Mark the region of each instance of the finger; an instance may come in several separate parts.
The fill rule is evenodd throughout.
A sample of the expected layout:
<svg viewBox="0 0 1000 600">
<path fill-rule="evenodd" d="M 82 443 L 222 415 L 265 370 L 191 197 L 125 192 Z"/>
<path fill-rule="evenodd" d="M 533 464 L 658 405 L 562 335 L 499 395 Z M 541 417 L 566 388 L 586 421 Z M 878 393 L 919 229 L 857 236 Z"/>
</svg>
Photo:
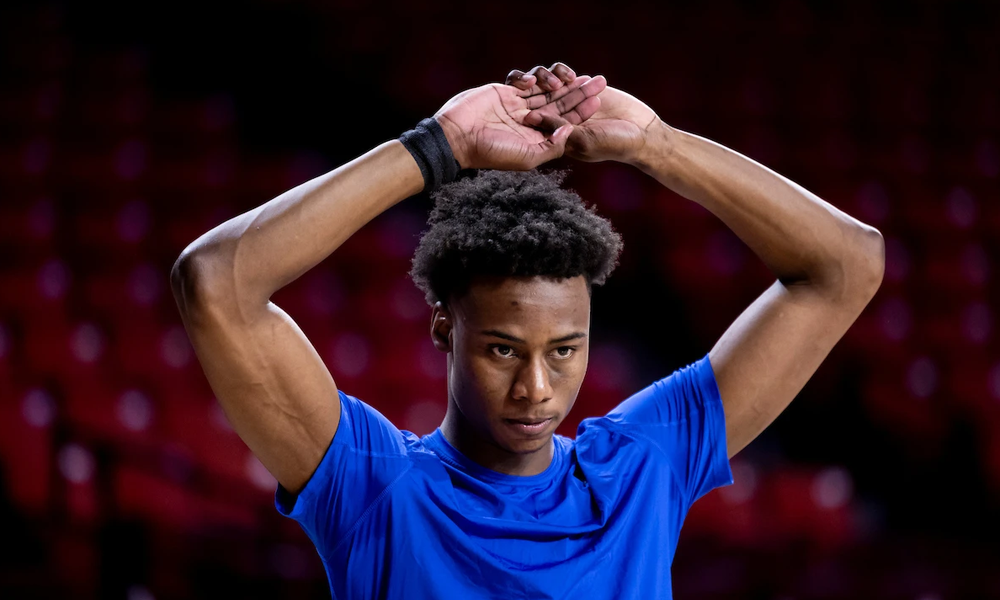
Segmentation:
<svg viewBox="0 0 1000 600">
<path fill-rule="evenodd" d="M 533 86 L 532 91 L 538 90 L 538 93 L 530 94 L 518 94 L 527 99 L 527 106 L 529 110 L 539 109 L 560 99 L 582 86 L 592 79 L 585 75 L 577 77 L 573 82 L 557 90 L 549 92 L 542 91 L 537 85 Z"/>
<path fill-rule="evenodd" d="M 563 115 L 570 112 L 578 105 L 587 99 L 596 96 L 606 88 L 606 81 L 603 76 L 599 76 L 590 80 L 576 89 L 553 102 L 554 109 L 558 114 Z"/>
<path fill-rule="evenodd" d="M 553 132 L 563 126 L 568 124 L 575 125 L 562 117 L 558 115 L 546 114 L 539 111 L 535 111 L 526 116 L 525 123 L 539 130 Z"/>
<path fill-rule="evenodd" d="M 577 77 L 574 71 L 562 62 L 557 62 L 552 65 L 549 70 L 556 76 L 566 84 L 571 82 Z"/>
<path fill-rule="evenodd" d="M 505 84 L 514 86 L 521 90 L 530 90 L 534 85 L 537 79 L 536 77 L 528 75 L 519 70 L 515 69 L 510 72 L 505 80 Z"/>
<path fill-rule="evenodd" d="M 577 125 L 591 118 L 600 109 L 601 101 L 599 96 L 593 96 L 580 103 L 569 112 L 560 116 L 566 121 L 572 125 Z"/>
<path fill-rule="evenodd" d="M 563 86 L 562 81 L 543 66 L 537 66 L 527 73 L 536 77 L 538 84 L 544 91 L 553 91 Z"/>
<path fill-rule="evenodd" d="M 562 156 L 565 151 L 567 141 L 572 133 L 573 129 L 572 125 L 567 124 L 559 128 L 547 139 L 535 146 L 531 160 L 531 166 L 528 168 L 534 168 L 539 165 Z"/>
<path fill-rule="evenodd" d="M 541 111 L 534 111 L 525 116 L 524 123 L 542 131 L 552 131 L 565 124 L 579 125 L 587 120 L 597 113 L 601 105 L 600 97 L 593 97 L 587 99 L 572 110 L 564 114 L 558 115 Z"/>
<path fill-rule="evenodd" d="M 572 91 L 564 95 L 559 99 L 541 106 L 535 109 L 529 107 L 537 106 L 538 102 L 532 102 L 535 98 L 528 98 L 527 102 L 530 112 L 523 118 L 526 125 L 539 128 L 545 116 L 559 116 L 566 121 L 575 125 L 579 124 L 595 114 L 601 103 L 589 102 L 606 88 L 607 83 L 603 75 L 596 78 L 590 79 Z M 570 86 L 575 86 L 577 81 L 583 80 L 587 76 L 581 76 Z"/>
</svg>

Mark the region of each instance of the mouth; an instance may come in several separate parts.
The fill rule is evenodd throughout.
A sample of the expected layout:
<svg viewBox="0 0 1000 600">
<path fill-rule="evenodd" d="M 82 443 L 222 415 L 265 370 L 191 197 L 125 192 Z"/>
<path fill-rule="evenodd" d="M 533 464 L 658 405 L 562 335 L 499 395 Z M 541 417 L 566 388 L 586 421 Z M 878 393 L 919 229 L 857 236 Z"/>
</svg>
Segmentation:
<svg viewBox="0 0 1000 600">
<path fill-rule="evenodd" d="M 533 435 L 538 435 L 544 432 L 553 421 L 552 417 L 543 419 L 504 419 L 505 423 L 514 430 L 522 434 Z"/>
</svg>

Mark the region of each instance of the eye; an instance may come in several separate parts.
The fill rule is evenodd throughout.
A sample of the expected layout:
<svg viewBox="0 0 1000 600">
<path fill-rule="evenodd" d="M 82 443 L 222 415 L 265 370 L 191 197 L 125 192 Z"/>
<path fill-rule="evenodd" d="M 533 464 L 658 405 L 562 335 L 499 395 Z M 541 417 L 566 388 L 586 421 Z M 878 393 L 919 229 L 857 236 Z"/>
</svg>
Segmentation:
<svg viewBox="0 0 1000 600">
<path fill-rule="evenodd" d="M 556 356 L 560 358 L 568 358 L 572 356 L 576 351 L 576 347 L 570 346 L 563 346 L 555 349 Z"/>
<path fill-rule="evenodd" d="M 492 345 L 491 349 L 494 355 L 501 358 L 512 358 L 516 356 L 513 348 L 509 346 L 505 345 Z"/>
</svg>

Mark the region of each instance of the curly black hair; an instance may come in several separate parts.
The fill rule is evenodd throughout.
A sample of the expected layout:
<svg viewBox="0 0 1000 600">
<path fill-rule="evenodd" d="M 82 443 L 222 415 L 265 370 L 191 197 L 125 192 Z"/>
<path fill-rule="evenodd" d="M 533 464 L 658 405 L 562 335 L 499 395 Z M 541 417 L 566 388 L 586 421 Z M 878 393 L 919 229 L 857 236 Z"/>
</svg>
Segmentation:
<svg viewBox="0 0 1000 600">
<path fill-rule="evenodd" d="M 446 303 L 456 294 L 464 293 L 475 276 L 542 276 L 560 279 L 584 275 L 589 286 L 603 284 L 617 264 L 622 247 L 621 236 L 613 230 L 610 222 L 585 205 L 575 192 L 561 187 L 566 171 L 526 172 L 482 170 L 473 177 L 459 180 L 442 187 L 432 195 L 435 204 L 428 221 L 430 228 L 423 233 L 413 258 L 410 275 L 431 305 L 438 301 Z"/>
</svg>

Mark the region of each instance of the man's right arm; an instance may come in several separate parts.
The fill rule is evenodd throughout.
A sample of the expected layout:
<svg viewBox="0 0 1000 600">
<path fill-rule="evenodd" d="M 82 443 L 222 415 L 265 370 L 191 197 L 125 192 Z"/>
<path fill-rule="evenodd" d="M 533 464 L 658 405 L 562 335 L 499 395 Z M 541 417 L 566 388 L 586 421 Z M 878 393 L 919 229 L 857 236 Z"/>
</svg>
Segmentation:
<svg viewBox="0 0 1000 600">
<path fill-rule="evenodd" d="M 181 253 L 171 273 L 173 291 L 187 331 L 210 384 L 236 432 L 285 489 L 295 494 L 307 483 L 323 457 L 339 425 L 340 408 L 335 381 L 313 347 L 288 315 L 269 301 L 271 295 L 326 258 L 362 226 L 388 208 L 423 189 L 424 179 L 416 161 L 400 141 L 389 141 L 336 170 L 301 185 L 255 209 L 231 219 L 200 237 Z M 523 123 L 532 110 L 554 110 L 574 123 L 588 119 L 601 105 L 597 95 L 605 88 L 604 78 L 581 78 L 541 103 L 528 92 L 501 85 L 482 86 L 455 96 L 435 115 L 461 168 L 530 169 L 562 155 L 572 126 L 544 135 Z"/>
<path fill-rule="evenodd" d="M 288 315 L 268 300 L 273 293 L 328 256 L 367 222 L 401 200 L 422 190 L 424 183 L 416 162 L 400 142 L 391 140 L 346 165 L 291 190 L 264 205 L 232 219 L 200 237 L 181 254 L 171 274 L 173 289 L 185 326 L 207 378 L 236 432 L 283 487 L 294 493 L 302 488 L 318 465 L 339 425 L 340 409 L 335 381 L 309 341 Z"/>
</svg>

